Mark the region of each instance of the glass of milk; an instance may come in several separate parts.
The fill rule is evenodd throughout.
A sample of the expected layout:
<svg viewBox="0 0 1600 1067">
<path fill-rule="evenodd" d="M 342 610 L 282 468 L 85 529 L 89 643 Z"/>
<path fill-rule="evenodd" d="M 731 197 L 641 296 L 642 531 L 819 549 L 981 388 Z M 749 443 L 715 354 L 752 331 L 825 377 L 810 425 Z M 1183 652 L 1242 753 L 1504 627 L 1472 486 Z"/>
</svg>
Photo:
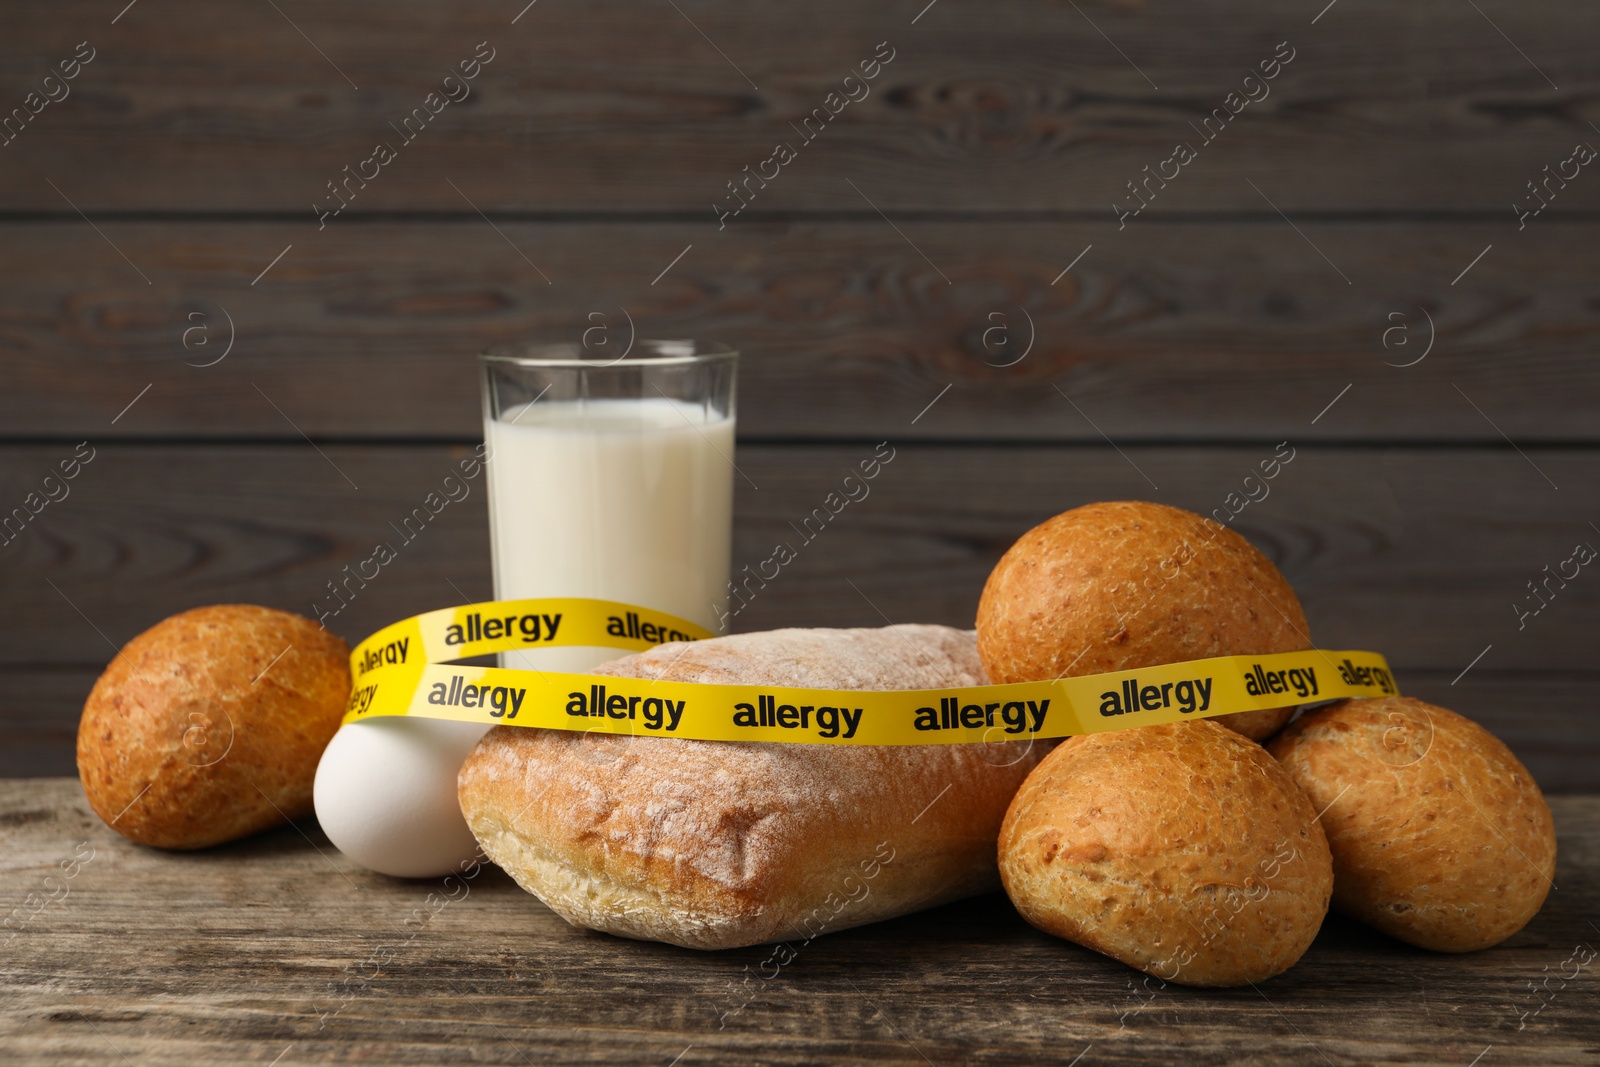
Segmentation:
<svg viewBox="0 0 1600 1067">
<path fill-rule="evenodd" d="M 521 345 L 492 350 L 481 357 L 493 569 L 497 598 L 584 597 L 626 602 L 719 629 L 729 579 L 734 448 L 736 351 L 716 343 L 640 340 L 622 359 L 600 361 L 579 345 Z M 479 848 L 457 802 L 457 775 L 462 762 L 488 727 L 477 723 L 395 717 L 345 724 L 329 744 L 318 767 L 314 791 L 316 814 L 329 839 L 350 858 L 374 870 L 401 877 L 435 876 L 467 870 Z M 580 673 L 620 654 L 616 649 L 559 647 L 501 654 L 504 666 Z"/>
<path fill-rule="evenodd" d="M 638 340 L 622 359 L 598 359 L 579 344 L 513 345 L 490 350 L 481 356 L 493 576 L 498 599 L 568 596 L 621 601 L 688 619 L 716 631 L 727 595 L 731 548 L 737 352 L 723 344 L 688 340 Z M 503 666 L 581 672 L 621 654 L 614 649 L 550 648 L 502 654 Z"/>
</svg>

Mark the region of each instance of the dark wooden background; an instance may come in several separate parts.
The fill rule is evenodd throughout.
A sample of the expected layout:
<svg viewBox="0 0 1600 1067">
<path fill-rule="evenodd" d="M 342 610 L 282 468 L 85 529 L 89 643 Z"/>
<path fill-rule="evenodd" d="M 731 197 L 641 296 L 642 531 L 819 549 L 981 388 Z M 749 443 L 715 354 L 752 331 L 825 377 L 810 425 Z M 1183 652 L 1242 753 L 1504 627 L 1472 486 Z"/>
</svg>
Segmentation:
<svg viewBox="0 0 1600 1067">
<path fill-rule="evenodd" d="M 1408 691 L 1474 716 L 1501 734 L 1551 792 L 1600 789 L 1595 705 L 1600 574 L 1587 567 L 1521 630 L 1513 604 L 1584 540 L 1600 548 L 1600 291 L 1595 281 L 1600 175 L 1587 167 L 1521 230 L 1512 205 L 1583 140 L 1600 147 L 1599 11 L 1582 0 L 1257 5 L 1225 0 L 732 4 L 709 0 L 452 4 L 70 0 L 0 6 L 0 113 L 8 113 L 84 40 L 97 56 L 0 154 L 0 511 L 9 511 L 83 440 L 96 458 L 0 557 L 0 775 L 71 775 L 78 707 L 114 648 L 169 613 L 204 603 L 247 600 L 307 613 L 344 566 L 366 556 L 480 438 L 474 354 L 490 343 L 530 336 L 577 340 L 584 329 L 722 338 L 743 349 L 735 568 L 757 562 L 879 440 L 897 449 L 881 477 L 738 618 L 739 629 L 927 620 L 969 625 L 985 573 L 1016 535 L 1054 512 L 1099 498 L 1148 498 L 1210 512 L 1285 439 L 1297 456 L 1236 525 L 1280 564 L 1303 597 L 1319 644 L 1384 650 Z M 490 593 L 483 486 L 444 512 L 333 624 L 351 641 L 398 616 Z M 450 105 L 322 231 L 311 205 L 483 40 L 496 50 L 465 103 Z M 896 50 L 884 72 L 723 231 L 710 206 L 883 40 Z M 1139 216 L 1120 229 L 1111 206 L 1284 41 L 1296 58 Z M 985 330 L 1000 323 L 1013 347 L 986 351 Z"/>
</svg>

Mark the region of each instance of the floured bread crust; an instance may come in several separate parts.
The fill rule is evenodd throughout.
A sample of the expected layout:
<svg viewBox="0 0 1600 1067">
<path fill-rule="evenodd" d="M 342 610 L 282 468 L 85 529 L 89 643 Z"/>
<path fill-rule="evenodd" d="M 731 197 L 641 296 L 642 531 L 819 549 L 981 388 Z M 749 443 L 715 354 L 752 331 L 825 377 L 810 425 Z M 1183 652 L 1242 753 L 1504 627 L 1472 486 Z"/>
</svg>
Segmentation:
<svg viewBox="0 0 1600 1067">
<path fill-rule="evenodd" d="M 497 727 L 482 740 L 461 769 L 462 812 L 488 856 L 574 926 L 707 950 L 830 933 L 998 888 L 994 843 L 1008 802 L 1050 743 L 892 747 L 714 742 Z M 986 685 L 973 633 L 928 624 L 878 629 L 790 629 L 669 645 L 602 665 L 595 674 L 683 681 L 872 690 Z"/>
</svg>

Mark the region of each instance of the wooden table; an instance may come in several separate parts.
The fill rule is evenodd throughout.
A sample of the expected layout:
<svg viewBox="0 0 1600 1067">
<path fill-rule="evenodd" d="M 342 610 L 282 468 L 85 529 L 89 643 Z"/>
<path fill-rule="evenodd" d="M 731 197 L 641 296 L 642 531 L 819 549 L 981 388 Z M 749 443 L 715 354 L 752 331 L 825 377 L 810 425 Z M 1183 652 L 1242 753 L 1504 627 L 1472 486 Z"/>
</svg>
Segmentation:
<svg viewBox="0 0 1600 1067">
<path fill-rule="evenodd" d="M 0 780 L 0 903 L 13 908 L 0 936 L 0 1060 L 33 1063 L 159 1064 L 376 1062 L 700 1064 L 704 1062 L 938 1064 L 1270 1063 L 1542 1064 L 1600 1063 L 1600 963 L 1590 961 L 1600 938 L 1600 796 L 1551 798 L 1561 847 L 1557 886 L 1540 916 L 1498 949 L 1457 958 L 1412 949 L 1335 915 L 1297 968 L 1259 987 L 1209 991 L 1164 987 L 1106 958 L 1032 930 L 998 894 L 817 940 L 780 968 L 766 946 L 710 955 L 571 929 L 492 866 L 448 897 L 439 882 L 395 880 L 362 870 L 338 855 L 311 822 L 199 854 L 162 853 L 124 842 L 89 810 L 75 779 Z"/>
</svg>

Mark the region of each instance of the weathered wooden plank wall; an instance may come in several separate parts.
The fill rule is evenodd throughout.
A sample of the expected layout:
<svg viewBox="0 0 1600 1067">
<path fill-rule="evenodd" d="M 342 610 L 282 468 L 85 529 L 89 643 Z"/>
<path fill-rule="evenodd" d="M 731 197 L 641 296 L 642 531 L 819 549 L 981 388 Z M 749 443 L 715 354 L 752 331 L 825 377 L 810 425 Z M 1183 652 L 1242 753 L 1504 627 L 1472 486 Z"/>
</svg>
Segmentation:
<svg viewBox="0 0 1600 1067">
<path fill-rule="evenodd" d="M 769 210 L 856 211 L 863 207 L 847 176 L 886 207 L 940 211 L 1090 211 L 1099 218 L 1132 180 L 1235 93 L 1256 95 L 1164 196 L 1174 210 L 1262 213 L 1248 175 L 1286 211 L 1485 212 L 1506 217 L 1523 184 L 1582 140 L 1600 76 L 1592 57 L 1593 7 L 1581 0 L 1484 7 L 1430 0 L 1402 5 L 1346 0 L 1312 25 L 1321 4 L 1263 6 L 1240 0 L 1087 4 L 942 0 L 913 24 L 925 2 L 742 5 L 706 0 L 673 6 L 628 0 L 536 5 L 512 26 L 522 2 L 429 5 L 418 0 L 264 5 L 230 0 L 200 6 L 144 0 L 113 27 L 101 2 L 8 4 L 0 47 L 9 104 L 86 40 L 97 53 L 60 105 L 49 105 L 22 137 L 30 165 L 0 174 L 0 201 L 17 210 L 60 212 L 67 206 L 37 176 L 50 175 L 84 208 L 178 212 L 286 211 L 311 220 L 310 204 L 347 163 L 353 166 L 462 61 L 486 41 L 493 56 L 461 103 L 447 105 L 359 197 L 352 211 L 463 211 L 449 178 L 486 210 L 684 212 L 707 218 L 725 183 L 798 136 L 796 125 L 886 43 L 891 61 L 755 202 Z M 1242 80 L 1279 54 L 1293 58 L 1260 90 Z"/>
<path fill-rule="evenodd" d="M 502 231 L 558 282 L 547 286 L 481 218 L 450 223 L 387 221 L 333 228 L 303 249 L 291 225 L 131 221 L 110 226 L 117 242 L 154 281 L 149 287 L 83 222 L 2 225 L 0 328 L 12 387 L 0 392 L 0 422 L 8 436 L 267 437 L 299 441 L 298 432 L 340 438 L 431 436 L 464 439 L 480 431 L 473 354 L 492 343 L 538 334 L 575 339 L 602 320 L 619 344 L 637 329 L 735 338 L 748 350 L 740 385 L 745 439 L 896 436 L 1102 442 L 1100 434 L 1049 385 L 1054 382 L 1115 440 L 1282 440 L 1501 441 L 1486 417 L 1519 442 L 1591 440 L 1600 385 L 1600 311 L 1590 270 L 1600 223 L 1561 223 L 1498 246 L 1455 287 L 1450 282 L 1485 245 L 1515 234 L 1515 221 L 1315 224 L 1317 245 L 1360 285 L 1351 287 L 1280 219 L 1142 224 L 1118 233 L 1116 222 L 905 222 L 932 268 L 881 220 L 766 223 L 720 234 L 701 223 L 500 223 Z M 150 382 L 155 386 L 113 429 L 109 421 Z M 289 243 L 294 249 L 255 287 L 253 277 Z M 956 386 L 924 420 L 907 423 L 950 383 Z M 1326 418 L 1311 422 L 1347 383 L 1355 387 Z M 1427 346 L 1432 318 L 1437 355 L 1407 367 Z M 688 245 L 692 250 L 656 285 L 651 280 Z M 1088 244 L 1094 248 L 1059 282 L 1060 270 Z M 207 367 L 232 335 L 236 352 Z"/>
<path fill-rule="evenodd" d="M 1585 572 L 1520 624 L 1513 605 L 1581 540 L 1600 545 L 1599 300 L 1593 272 L 1600 178 L 1549 179 L 1580 141 L 1600 145 L 1600 71 L 1591 60 L 1600 14 L 1587 4 L 1322 3 L 1268 11 L 1236 1 L 769 5 L 308 3 L 104 6 L 75 0 L 0 8 L 0 514 L 9 513 L 82 440 L 96 451 L 70 489 L 0 547 L 0 774 L 70 774 L 77 707 L 112 648 L 172 610 L 239 599 L 310 613 L 327 583 L 413 508 L 479 431 L 473 352 L 511 337 L 577 338 L 601 314 L 611 334 L 718 336 L 742 347 L 741 468 L 735 568 L 762 559 L 859 450 L 889 439 L 899 451 L 882 478 L 734 621 L 738 629 L 921 620 L 968 624 L 985 572 L 1018 532 L 1088 499 L 1140 497 L 1211 511 L 1279 441 L 1292 441 L 1297 459 L 1236 525 L 1277 560 L 1303 595 L 1319 643 L 1383 648 L 1411 691 L 1475 716 L 1506 737 L 1548 789 L 1600 788 L 1592 725 L 1600 580 Z M 489 592 L 482 488 L 448 511 L 333 623 L 352 640 L 398 615 Z M 391 129 L 485 40 L 494 58 L 411 142 Z M 894 56 L 811 142 L 794 130 L 860 61 Z M 798 154 L 723 227 L 713 206 L 783 140 Z M 337 217 L 328 184 L 370 156 L 377 140 L 401 147 Z M 1137 217 L 1129 187 L 1182 141 L 1198 150 Z M 1211 139 L 1197 129 L 1231 92 L 1260 94 Z M 94 56 L 66 83 L 43 79 L 84 42 Z M 1243 78 L 1291 49 L 1270 82 Z M 62 97 L 31 113 L 31 90 Z"/>
</svg>

